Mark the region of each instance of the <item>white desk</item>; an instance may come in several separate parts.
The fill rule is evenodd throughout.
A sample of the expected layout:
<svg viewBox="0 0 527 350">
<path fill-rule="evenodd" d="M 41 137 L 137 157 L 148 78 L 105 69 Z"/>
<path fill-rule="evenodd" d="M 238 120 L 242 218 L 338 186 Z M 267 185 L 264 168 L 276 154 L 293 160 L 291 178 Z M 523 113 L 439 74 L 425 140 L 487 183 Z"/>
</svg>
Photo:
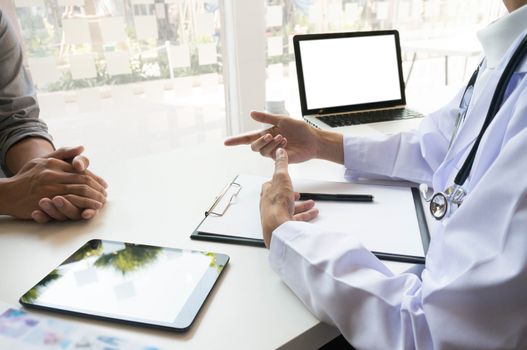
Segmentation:
<svg viewBox="0 0 527 350">
<path fill-rule="evenodd" d="M 207 206 L 228 180 L 238 173 L 271 175 L 273 163 L 254 154 L 247 147 L 227 148 L 220 144 L 205 145 L 139 158 L 132 158 L 95 171 L 104 176 L 110 184 L 108 204 L 94 220 L 83 223 L 57 223 L 42 225 L 0 217 L 0 273 L 2 277 L 0 300 L 16 306 L 19 297 L 85 242 L 94 238 L 222 252 L 230 255 L 231 260 L 222 277 L 206 302 L 195 323 L 187 333 L 177 334 L 73 317 L 60 316 L 78 324 L 102 328 L 109 333 L 170 349 L 180 348 L 191 349 L 244 349 L 249 346 L 253 349 L 271 349 L 279 347 L 303 349 L 317 348 L 336 336 L 336 330 L 319 322 L 304 306 L 269 267 L 267 249 L 190 240 L 189 235 L 200 221 Z M 342 177 L 341 168 L 322 161 L 290 167 L 293 175 L 320 177 Z M 399 272 L 409 267 L 405 264 L 389 263 L 390 268 Z"/>
</svg>

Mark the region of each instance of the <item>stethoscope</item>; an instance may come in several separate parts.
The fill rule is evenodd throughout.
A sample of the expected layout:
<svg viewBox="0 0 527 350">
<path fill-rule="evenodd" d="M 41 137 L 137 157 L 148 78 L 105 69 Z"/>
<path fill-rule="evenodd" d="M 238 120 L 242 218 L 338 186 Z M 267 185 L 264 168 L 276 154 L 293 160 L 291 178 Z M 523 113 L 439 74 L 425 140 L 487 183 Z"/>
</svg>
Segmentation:
<svg viewBox="0 0 527 350">
<path fill-rule="evenodd" d="M 527 53 L 527 36 L 525 36 L 508 63 L 503 72 L 500 78 L 490 104 L 488 112 L 481 130 L 470 152 L 454 180 L 454 184 L 442 192 L 436 192 L 431 196 L 427 196 L 428 187 L 425 183 L 419 186 L 421 194 L 426 202 L 430 202 L 430 214 L 437 220 L 442 220 L 449 212 L 452 205 L 460 206 L 468 193 L 462 187 L 469 176 L 480 143 L 488 127 L 498 112 L 503 102 L 508 85 L 513 74 Z M 479 65 L 467 85 L 460 103 L 460 110 L 466 105 L 464 112 L 459 114 L 455 130 L 450 143 L 452 142 L 456 135 L 460 125 L 466 114 L 472 94 L 467 104 L 465 101 L 466 95 L 469 90 L 473 90 L 479 70 Z"/>
</svg>

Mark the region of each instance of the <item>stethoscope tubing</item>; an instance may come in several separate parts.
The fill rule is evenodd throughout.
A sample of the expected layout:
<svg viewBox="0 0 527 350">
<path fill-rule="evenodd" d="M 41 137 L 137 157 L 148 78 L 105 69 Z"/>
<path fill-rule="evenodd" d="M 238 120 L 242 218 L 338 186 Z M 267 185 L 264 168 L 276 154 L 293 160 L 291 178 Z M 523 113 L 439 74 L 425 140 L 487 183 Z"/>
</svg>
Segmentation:
<svg viewBox="0 0 527 350">
<path fill-rule="evenodd" d="M 433 217 L 441 221 L 447 215 L 450 208 L 453 203 L 453 197 L 457 191 L 465 192 L 462 187 L 469 176 L 481 141 L 487 129 L 499 111 L 504 101 L 507 88 L 514 73 L 527 54 L 527 34 L 522 40 L 506 66 L 499 80 L 495 90 L 485 119 L 482 127 L 468 155 L 454 180 L 454 185 L 443 192 L 437 192 L 429 198 L 424 197 L 426 201 L 430 202 L 430 211 Z M 475 86 L 481 63 L 471 77 L 463 94 L 460 104 L 460 110 L 462 109 L 466 95 L 470 88 Z M 462 203 L 462 199 L 455 202 L 458 206 Z M 465 114 L 470 104 L 469 99 L 466 107 Z M 457 133 L 457 129 L 453 132 Z"/>
</svg>

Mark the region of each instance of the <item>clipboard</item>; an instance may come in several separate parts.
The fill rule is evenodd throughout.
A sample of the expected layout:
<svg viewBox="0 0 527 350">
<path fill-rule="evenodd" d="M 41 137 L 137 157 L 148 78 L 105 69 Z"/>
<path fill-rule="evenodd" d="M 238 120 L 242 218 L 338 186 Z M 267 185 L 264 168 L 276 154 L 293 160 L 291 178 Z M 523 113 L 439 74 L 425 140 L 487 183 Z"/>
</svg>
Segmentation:
<svg viewBox="0 0 527 350">
<path fill-rule="evenodd" d="M 294 190 L 300 192 L 374 194 L 374 203 L 340 202 L 317 202 L 316 205 L 320 211 L 319 217 L 311 221 L 327 229 L 342 232 L 353 232 L 370 251 L 380 259 L 401 262 L 424 264 L 430 238 L 419 190 L 414 187 L 409 187 L 332 182 L 303 179 L 293 179 Z M 205 212 L 205 216 L 191 235 L 191 239 L 265 247 L 262 236 L 259 211 L 259 204 L 261 185 L 269 179 L 260 176 L 238 175 L 222 189 Z"/>
</svg>

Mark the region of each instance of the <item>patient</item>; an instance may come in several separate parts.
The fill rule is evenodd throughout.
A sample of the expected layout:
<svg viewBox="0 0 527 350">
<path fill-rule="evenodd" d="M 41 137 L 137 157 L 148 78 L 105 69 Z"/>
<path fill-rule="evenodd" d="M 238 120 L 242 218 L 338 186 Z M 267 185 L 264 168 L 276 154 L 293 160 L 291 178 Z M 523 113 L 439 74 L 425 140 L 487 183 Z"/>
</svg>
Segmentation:
<svg viewBox="0 0 527 350">
<path fill-rule="evenodd" d="M 39 108 L 34 87 L 23 65 L 22 50 L 13 28 L 0 8 L 0 165 L 7 178 L 0 178 L 0 214 L 22 219 L 32 219 L 40 223 L 56 220 L 61 221 L 87 219 L 92 219 L 103 206 L 106 200 L 106 181 L 87 170 L 90 161 L 82 154 L 84 147 L 55 149 L 45 123 L 39 120 Z"/>
</svg>

